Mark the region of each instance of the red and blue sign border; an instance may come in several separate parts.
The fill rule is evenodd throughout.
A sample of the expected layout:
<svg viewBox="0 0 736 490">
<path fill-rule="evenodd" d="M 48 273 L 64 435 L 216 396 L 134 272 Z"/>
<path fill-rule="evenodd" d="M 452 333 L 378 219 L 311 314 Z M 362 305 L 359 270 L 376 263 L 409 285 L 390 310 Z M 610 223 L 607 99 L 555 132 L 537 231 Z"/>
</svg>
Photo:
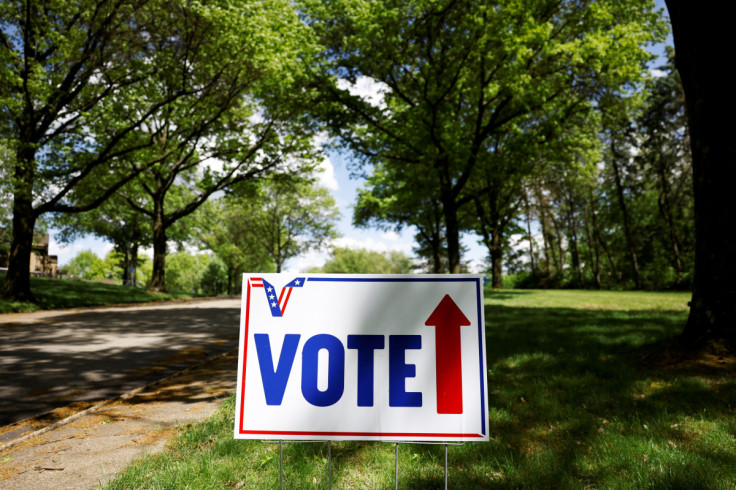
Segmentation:
<svg viewBox="0 0 736 490">
<path fill-rule="evenodd" d="M 243 435 L 274 436 L 321 437 L 335 437 L 406 438 L 410 440 L 434 439 L 445 437 L 451 439 L 480 440 L 487 437 L 486 416 L 486 398 L 484 350 L 484 332 L 482 292 L 483 281 L 482 277 L 475 278 L 447 277 L 388 278 L 368 277 L 307 277 L 305 281 L 325 282 L 475 282 L 478 332 L 480 396 L 481 433 L 415 433 L 330 431 L 290 431 L 268 430 L 244 430 L 244 397 L 245 389 L 251 294 L 251 282 L 247 280 L 246 302 L 242 357 L 242 373 L 240 391 L 242 395 L 240 401 L 240 411 L 238 429 L 238 434 Z"/>
</svg>

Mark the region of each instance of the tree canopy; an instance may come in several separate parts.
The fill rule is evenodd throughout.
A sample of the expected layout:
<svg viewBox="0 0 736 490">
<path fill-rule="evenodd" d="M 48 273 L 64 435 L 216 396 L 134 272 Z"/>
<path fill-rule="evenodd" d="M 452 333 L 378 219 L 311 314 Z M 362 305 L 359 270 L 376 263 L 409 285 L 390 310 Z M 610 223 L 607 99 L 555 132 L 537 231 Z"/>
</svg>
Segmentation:
<svg viewBox="0 0 736 490">
<path fill-rule="evenodd" d="M 651 2 L 576 2 L 510 0 L 490 3 L 475 1 L 416 1 L 402 3 L 369 1 L 305 2 L 307 14 L 324 48 L 320 77 L 326 102 L 323 109 L 334 135 L 368 166 L 373 165 L 419 168 L 408 172 L 410 176 L 422 175 L 420 189 L 441 204 L 450 273 L 460 271 L 461 214 L 479 195 L 494 191 L 492 182 L 478 188 L 468 185 L 484 174 L 509 175 L 496 169 L 499 164 L 521 176 L 537 168 L 526 161 L 513 161 L 507 146 L 520 147 L 519 139 L 543 141 L 558 134 L 560 126 L 571 113 L 590 110 L 606 87 L 618 87 L 640 81 L 650 55 L 644 47 L 662 36 L 663 28 Z M 350 85 L 365 76 L 384 87 L 380 103 L 372 103 L 350 92 Z"/>
<path fill-rule="evenodd" d="M 167 215 L 168 222 L 188 213 L 212 193 L 237 179 L 255 175 L 284 160 L 275 148 L 286 139 L 299 139 L 292 131 L 282 131 L 284 122 L 307 122 L 290 111 L 296 106 L 283 102 L 301 93 L 290 85 L 299 78 L 298 61 L 308 53 L 310 41 L 290 1 L 272 0 L 265 2 L 209 2 L 205 4 L 167 0 L 61 0 L 45 7 L 34 2 L 3 2 L 0 6 L 0 132 L 13 156 L 6 170 L 11 176 L 10 193 L 13 197 L 13 218 L 8 277 L 4 287 L 4 296 L 22 300 L 32 299 L 27 275 L 35 220 L 44 214 L 91 211 L 146 171 L 165 175 L 163 187 L 172 185 L 166 180 L 210 157 L 222 162 L 222 172 L 201 173 L 193 200 Z M 242 125 L 263 128 L 249 132 Z"/>
</svg>

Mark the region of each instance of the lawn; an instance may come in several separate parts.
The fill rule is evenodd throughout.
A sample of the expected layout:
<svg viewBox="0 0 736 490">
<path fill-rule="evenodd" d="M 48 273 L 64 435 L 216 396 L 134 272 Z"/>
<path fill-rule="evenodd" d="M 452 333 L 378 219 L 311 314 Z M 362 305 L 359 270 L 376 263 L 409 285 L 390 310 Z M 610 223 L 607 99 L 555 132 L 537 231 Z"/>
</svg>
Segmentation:
<svg viewBox="0 0 736 490">
<path fill-rule="evenodd" d="M 450 488 L 734 488 L 736 484 L 736 380 L 728 362 L 687 363 L 667 368 L 654 368 L 646 361 L 654 343 L 677 334 L 686 320 L 689 295 L 679 293 L 559 291 L 500 291 L 485 294 L 491 442 L 449 446 Z M 204 423 L 183 428 L 165 452 L 140 460 L 112 482 L 108 488 L 277 488 L 279 484 L 278 444 L 233 440 L 233 399 L 229 399 L 218 414 Z M 394 445 L 388 443 L 340 442 L 332 444 L 334 488 L 394 488 Z M 401 444 L 399 452 L 399 486 L 403 488 L 443 488 L 444 447 L 440 445 Z M 284 445 L 285 480 L 287 488 L 328 487 L 327 443 L 292 443 Z"/>
<path fill-rule="evenodd" d="M 36 304 L 12 302 L 0 298 L 0 313 L 21 312 L 113 304 L 158 301 L 180 297 L 187 297 L 191 295 L 175 294 L 162 294 L 150 293 L 141 288 L 137 288 L 83 281 L 41 278 L 31 278 L 31 290 L 37 300 Z M 0 289 L 4 283 L 6 276 L 0 276 Z"/>
</svg>

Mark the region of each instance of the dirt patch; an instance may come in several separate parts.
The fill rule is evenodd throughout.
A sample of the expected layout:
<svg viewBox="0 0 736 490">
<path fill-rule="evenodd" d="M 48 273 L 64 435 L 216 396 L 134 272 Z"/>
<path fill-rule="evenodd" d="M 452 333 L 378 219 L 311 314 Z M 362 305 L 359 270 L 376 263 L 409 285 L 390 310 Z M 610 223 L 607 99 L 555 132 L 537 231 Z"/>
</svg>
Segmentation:
<svg viewBox="0 0 736 490">
<path fill-rule="evenodd" d="M 135 459 L 143 455 L 161 450 L 176 432 L 179 426 L 202 420 L 210 416 L 235 389 L 237 366 L 237 352 L 230 352 L 184 373 L 126 400 L 119 400 L 94 413 L 83 416 L 69 423 L 27 440 L 0 453 L 0 486 L 4 489 L 73 488 L 90 488 L 107 481 Z M 0 428 L 0 434 L 25 427 L 42 426 L 44 422 L 31 420 L 21 424 Z M 61 408 L 59 413 L 70 413 L 79 407 Z"/>
<path fill-rule="evenodd" d="M 716 340 L 708 342 L 695 349 L 686 345 L 678 338 L 673 338 L 648 346 L 641 356 L 641 366 L 645 369 L 673 371 L 682 371 L 706 373 L 736 371 L 736 353 L 726 342 Z"/>
</svg>

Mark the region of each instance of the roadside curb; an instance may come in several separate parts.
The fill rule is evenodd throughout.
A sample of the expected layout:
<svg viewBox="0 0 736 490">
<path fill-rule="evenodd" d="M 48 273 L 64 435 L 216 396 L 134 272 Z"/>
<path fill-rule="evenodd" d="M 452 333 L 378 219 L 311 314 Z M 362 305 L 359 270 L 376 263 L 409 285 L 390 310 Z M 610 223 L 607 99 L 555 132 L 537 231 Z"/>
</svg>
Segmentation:
<svg viewBox="0 0 736 490">
<path fill-rule="evenodd" d="M 112 399 L 104 400 L 99 403 L 38 430 L 22 436 L 0 446 L 0 452 L 7 450 L 23 442 L 51 431 L 68 424 L 87 415 L 94 413 L 118 401 L 122 401 L 127 400 L 146 390 L 185 374 L 197 369 L 208 363 L 231 354 L 238 351 L 236 348 L 207 357 L 184 369 L 147 384 L 128 391 Z M 40 413 L 37 417 L 45 415 Z"/>
<path fill-rule="evenodd" d="M 39 310 L 28 312 L 16 312 L 0 313 L 0 324 L 12 322 L 15 318 L 33 316 L 43 317 L 83 313 L 109 309 L 123 309 L 139 307 L 158 306 L 177 304 L 183 304 L 199 302 L 206 302 L 233 299 L 240 299 L 240 295 L 223 295 L 219 296 L 193 297 L 187 298 L 159 300 L 142 302 L 119 303 L 100 305 L 79 306 L 67 308 L 44 310 Z"/>
</svg>

